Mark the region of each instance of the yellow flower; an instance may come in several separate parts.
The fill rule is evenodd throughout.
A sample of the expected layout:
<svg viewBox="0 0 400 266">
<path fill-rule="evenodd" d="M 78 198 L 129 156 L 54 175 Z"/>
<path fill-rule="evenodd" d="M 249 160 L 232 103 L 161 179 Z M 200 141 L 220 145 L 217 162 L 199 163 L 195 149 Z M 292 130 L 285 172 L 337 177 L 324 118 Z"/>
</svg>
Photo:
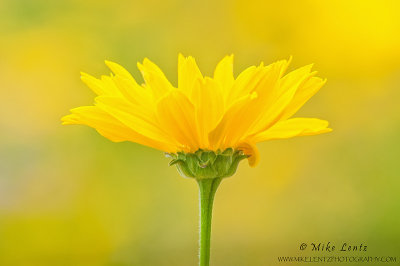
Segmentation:
<svg viewBox="0 0 400 266">
<path fill-rule="evenodd" d="M 311 72 L 311 64 L 284 74 L 291 60 L 282 60 L 267 66 L 262 65 L 248 67 L 235 78 L 233 74 L 233 55 L 224 57 L 216 67 L 213 77 L 203 77 L 193 57 L 186 57 L 179 55 L 177 87 L 173 86 L 158 67 L 147 58 L 137 65 L 144 78 L 144 84 L 139 85 L 126 69 L 115 63 L 109 61 L 105 62 L 114 74 L 97 79 L 85 73 L 81 73 L 81 78 L 97 95 L 94 106 L 85 106 L 72 109 L 70 114 L 62 118 L 63 124 L 83 124 L 95 128 L 101 135 L 115 142 L 131 141 L 170 153 L 184 152 L 193 153 L 200 149 L 214 151 L 230 148 L 243 151 L 247 156 L 252 167 L 257 164 L 259 156 L 255 144 L 266 140 L 287 138 L 298 136 L 319 134 L 331 131 L 327 121 L 314 118 L 290 118 L 301 106 L 321 88 L 325 81 L 315 76 L 316 72 Z"/>
</svg>

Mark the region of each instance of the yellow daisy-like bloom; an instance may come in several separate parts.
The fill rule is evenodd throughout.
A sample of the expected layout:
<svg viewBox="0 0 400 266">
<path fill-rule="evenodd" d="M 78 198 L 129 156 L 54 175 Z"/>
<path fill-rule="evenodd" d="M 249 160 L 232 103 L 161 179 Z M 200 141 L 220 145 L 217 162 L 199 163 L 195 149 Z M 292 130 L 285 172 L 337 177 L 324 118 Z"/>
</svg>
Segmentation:
<svg viewBox="0 0 400 266">
<path fill-rule="evenodd" d="M 82 72 L 81 78 L 97 95 L 94 106 L 85 106 L 72 109 L 70 114 L 62 118 L 63 124 L 83 124 L 95 128 L 101 135 L 115 142 L 131 141 L 170 153 L 184 152 L 193 153 L 200 149 L 214 151 L 230 148 L 243 151 L 248 157 L 251 167 L 257 164 L 259 157 L 255 144 L 266 140 L 290 138 L 295 136 L 314 135 L 331 131 L 327 121 L 314 118 L 290 118 L 300 107 L 324 85 L 325 81 L 315 76 L 316 72 L 311 72 L 312 64 L 284 74 L 291 60 L 282 60 L 267 66 L 262 65 L 248 67 L 235 78 L 233 74 L 233 55 L 224 57 L 218 64 L 212 77 L 203 77 L 193 57 L 185 57 L 179 54 L 178 73 L 178 87 L 173 86 L 158 67 L 147 58 L 137 65 L 142 74 L 145 82 L 140 86 L 126 69 L 115 63 L 109 61 L 105 62 L 114 74 L 98 79 Z"/>
</svg>

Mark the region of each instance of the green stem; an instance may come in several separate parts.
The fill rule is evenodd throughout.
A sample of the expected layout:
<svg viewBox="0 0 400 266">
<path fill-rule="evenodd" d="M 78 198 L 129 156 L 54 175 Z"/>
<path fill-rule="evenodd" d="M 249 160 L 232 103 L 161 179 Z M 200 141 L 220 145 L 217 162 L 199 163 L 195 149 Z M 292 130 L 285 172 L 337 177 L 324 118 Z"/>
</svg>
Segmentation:
<svg viewBox="0 0 400 266">
<path fill-rule="evenodd" d="M 215 178 L 211 179 L 197 179 L 199 186 L 200 194 L 199 192 L 200 212 L 200 231 L 199 238 L 200 236 L 199 265 L 202 266 L 209 266 L 210 254 L 210 245 L 211 229 L 212 211 L 214 196 L 217 189 L 222 179 L 223 178 Z"/>
</svg>

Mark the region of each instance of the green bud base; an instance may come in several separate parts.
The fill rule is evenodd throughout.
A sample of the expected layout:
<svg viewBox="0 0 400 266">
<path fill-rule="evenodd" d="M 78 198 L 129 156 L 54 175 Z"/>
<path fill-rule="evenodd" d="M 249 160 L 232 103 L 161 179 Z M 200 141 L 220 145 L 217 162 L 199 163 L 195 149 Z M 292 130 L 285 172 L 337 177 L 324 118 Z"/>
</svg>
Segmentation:
<svg viewBox="0 0 400 266">
<path fill-rule="evenodd" d="M 211 151 L 199 149 L 194 153 L 189 153 L 179 152 L 166 154 L 173 159 L 169 164 L 170 166 L 175 165 L 182 176 L 192 178 L 201 179 L 225 178 L 234 175 L 241 160 L 248 158 L 248 155 L 244 155 L 241 150 L 236 150 L 229 148 L 223 151 Z"/>
</svg>

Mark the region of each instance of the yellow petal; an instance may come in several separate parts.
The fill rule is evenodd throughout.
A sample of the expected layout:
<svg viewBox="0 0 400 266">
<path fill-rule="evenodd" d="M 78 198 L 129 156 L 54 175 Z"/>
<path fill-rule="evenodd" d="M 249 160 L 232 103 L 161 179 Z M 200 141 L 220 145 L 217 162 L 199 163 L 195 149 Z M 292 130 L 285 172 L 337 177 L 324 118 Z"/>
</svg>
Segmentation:
<svg viewBox="0 0 400 266">
<path fill-rule="evenodd" d="M 253 97 L 253 100 L 248 102 L 234 115 L 230 125 L 229 133 L 225 138 L 225 142 L 227 146 L 232 146 L 236 145 L 238 141 L 242 139 L 260 119 L 264 114 L 265 110 L 273 103 L 275 91 L 279 84 L 278 82 L 282 72 L 287 65 L 287 61 L 281 61 L 266 67 L 262 67 L 258 74 L 254 76 L 254 79 L 250 81 L 248 85 L 257 97 Z"/>
<path fill-rule="evenodd" d="M 149 111 L 151 110 L 155 110 L 155 103 L 151 92 L 145 88 L 141 86 L 139 86 L 136 82 L 132 82 L 132 80 L 117 75 L 113 77 L 113 80 L 116 85 L 121 93 L 121 95 L 129 101 L 137 105 L 139 105 L 143 108 Z"/>
<path fill-rule="evenodd" d="M 98 95 L 101 95 L 106 94 L 106 91 L 103 85 L 102 81 L 86 73 L 82 72 L 81 73 L 81 79 L 90 89 Z"/>
<path fill-rule="evenodd" d="M 96 129 L 101 135 L 115 142 L 128 141 L 134 142 L 154 148 L 168 152 L 173 151 L 173 147 L 169 146 L 165 144 L 148 138 L 127 127 L 109 114 L 94 106 L 86 106 L 77 108 L 71 110 L 71 114 L 66 116 L 62 118 L 63 124 L 80 124 L 87 125 L 91 127 Z"/>
<path fill-rule="evenodd" d="M 195 114 L 197 125 L 199 132 L 199 136 L 200 148 L 204 149 L 209 147 L 208 135 L 216 126 L 221 119 L 224 113 L 224 103 L 222 94 L 220 86 L 217 82 L 210 78 L 206 78 L 204 79 L 198 79 L 193 89 L 191 98 L 195 109 Z"/>
<path fill-rule="evenodd" d="M 131 81 L 132 82 L 137 84 L 135 80 L 132 76 L 125 68 L 118 64 L 107 60 L 105 60 L 105 64 L 109 67 L 111 71 L 113 71 L 114 74 L 127 79 Z"/>
<path fill-rule="evenodd" d="M 94 106 L 85 106 L 72 109 L 70 115 L 65 116 L 62 118 L 63 124 L 78 124 L 87 125 L 94 128 L 98 130 L 107 132 L 106 137 L 111 140 L 117 142 L 123 141 L 131 139 L 131 130 L 126 127 L 117 120 L 111 116 L 100 109 Z"/>
<path fill-rule="evenodd" d="M 233 146 L 230 141 L 237 128 L 240 127 L 243 121 L 244 113 L 245 108 L 252 105 L 257 97 L 257 93 L 253 93 L 246 96 L 239 100 L 228 109 L 225 113 L 221 120 L 216 127 L 216 128 L 209 133 L 209 140 L 211 149 L 215 150 L 220 149 L 224 150 L 225 149 Z M 238 125 L 237 121 L 240 119 L 242 119 Z M 247 119 L 251 119 L 251 117 L 247 117 Z"/>
<path fill-rule="evenodd" d="M 178 88 L 182 90 L 187 96 L 190 96 L 194 85 L 197 81 L 198 79 L 202 79 L 203 77 L 196 63 L 194 58 L 190 56 L 185 58 L 182 54 L 179 54 L 178 59 Z"/>
<path fill-rule="evenodd" d="M 218 82 L 224 92 L 224 95 L 227 95 L 232 86 L 234 82 L 233 69 L 233 58 L 234 58 L 233 54 L 229 56 L 226 56 L 218 63 L 214 72 L 214 80 Z"/>
<path fill-rule="evenodd" d="M 242 150 L 245 155 L 249 155 L 248 160 L 248 162 L 251 167 L 255 167 L 259 162 L 260 155 L 259 154 L 258 148 L 256 147 L 255 143 L 248 141 L 247 142 L 243 142 L 236 146 L 235 149 Z"/>
<path fill-rule="evenodd" d="M 282 60 L 264 67 L 263 62 L 257 67 L 253 66 L 248 68 L 241 72 L 233 84 L 227 95 L 226 99 L 228 106 L 246 95 L 251 93 L 255 91 L 263 98 L 268 94 L 272 96 L 274 94 L 270 94 L 274 91 L 277 80 L 281 77 L 291 61 Z"/>
<path fill-rule="evenodd" d="M 293 99 L 297 91 L 302 84 L 313 76 L 316 72 L 310 73 L 312 65 L 308 65 L 291 72 L 284 77 L 282 79 L 278 85 L 271 93 L 269 96 L 269 100 L 264 103 L 264 109 L 260 110 L 260 115 L 253 125 L 249 127 L 249 130 L 242 135 L 252 135 L 265 130 L 281 119 L 282 114 L 289 105 Z"/>
<path fill-rule="evenodd" d="M 283 139 L 298 136 L 313 135 L 320 134 L 332 131 L 332 129 L 328 128 L 329 123 L 327 121 L 314 118 L 293 118 L 287 120 L 281 121 L 277 123 L 273 126 L 265 131 L 258 134 L 253 137 L 252 140 L 257 143 L 258 142 L 275 139 Z"/>
<path fill-rule="evenodd" d="M 322 80 L 321 78 L 316 77 L 312 77 L 305 82 L 305 83 L 300 86 L 299 87 L 295 95 L 294 95 L 293 99 L 287 107 L 281 117 L 282 120 L 290 117 L 298 111 L 314 94 L 318 92 L 321 87 L 326 83 L 326 79 Z"/>
<path fill-rule="evenodd" d="M 238 100 L 242 98 L 251 93 L 254 88 L 254 84 L 261 78 L 263 69 L 262 67 L 251 66 L 241 72 L 237 78 L 234 82 L 231 89 L 227 91 L 223 91 L 226 93 L 225 100 L 226 98 L 226 108 L 228 108 Z"/>
<path fill-rule="evenodd" d="M 115 83 L 112 76 L 101 75 L 101 81 L 103 85 L 104 90 L 105 90 L 107 95 L 120 96 L 122 95 L 120 90 L 116 84 Z"/>
<path fill-rule="evenodd" d="M 81 73 L 81 80 L 98 95 L 111 95 L 120 96 L 121 92 L 117 85 L 115 83 L 112 76 L 104 76 L 106 75 L 101 76 L 101 79 L 98 79 L 86 73 L 82 72 Z"/>
<path fill-rule="evenodd" d="M 114 117 L 129 128 L 137 132 L 142 135 L 158 141 L 166 143 L 169 145 L 173 145 L 173 142 L 158 125 L 155 121 L 155 115 L 148 112 L 139 106 L 131 103 L 122 98 L 118 97 L 108 96 L 100 96 L 96 98 L 96 105 L 101 109 L 109 114 Z"/>
<path fill-rule="evenodd" d="M 160 69 L 159 67 L 149 60 L 150 59 L 145 58 L 143 62 L 143 64 L 138 63 L 137 65 L 142 74 L 143 77 L 146 83 L 146 87 L 149 87 L 152 92 L 154 97 L 156 100 L 167 94 L 173 87 L 169 81 L 167 79 L 164 74 Z"/>
<path fill-rule="evenodd" d="M 197 150 L 200 147 L 198 130 L 196 126 L 195 114 L 195 110 L 193 105 L 184 93 L 176 89 L 174 89 L 160 100 L 157 106 L 157 121 L 159 121 L 160 127 L 166 131 L 168 135 L 172 137 L 182 145 L 182 149 L 193 152 Z"/>
<path fill-rule="evenodd" d="M 262 74 L 262 78 L 259 83 L 254 86 L 254 91 L 256 91 L 262 98 L 265 93 L 269 99 L 273 100 L 275 96 L 280 94 L 279 87 L 277 82 L 282 76 L 286 70 L 290 62 L 286 60 L 281 60 L 261 68 L 265 71 Z"/>
<path fill-rule="evenodd" d="M 297 69 L 288 73 L 288 74 L 282 77 L 280 85 L 278 90 L 277 91 L 277 95 L 279 95 L 283 93 L 287 90 L 293 87 L 297 88 L 303 84 L 309 79 L 317 73 L 315 72 L 310 73 L 312 72 L 311 71 L 313 64 L 309 64 L 309 65 L 304 66 Z"/>
<path fill-rule="evenodd" d="M 144 106 L 151 105 L 151 96 L 150 92 L 138 84 L 136 81 L 128 71 L 120 65 L 116 63 L 106 60 L 105 62 L 108 67 L 112 70 L 115 75 L 112 79 L 118 89 L 123 96 L 134 103 L 141 104 Z"/>
</svg>

